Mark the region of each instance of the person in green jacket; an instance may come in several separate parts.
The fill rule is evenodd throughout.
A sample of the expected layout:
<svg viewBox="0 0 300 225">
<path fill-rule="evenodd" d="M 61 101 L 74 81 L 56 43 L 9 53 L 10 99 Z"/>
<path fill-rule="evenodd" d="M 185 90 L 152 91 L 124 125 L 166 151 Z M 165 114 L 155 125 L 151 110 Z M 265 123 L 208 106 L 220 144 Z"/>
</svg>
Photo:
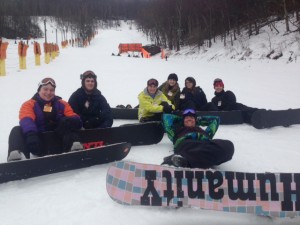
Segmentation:
<svg viewBox="0 0 300 225">
<path fill-rule="evenodd" d="M 171 73 L 168 77 L 167 81 L 160 85 L 158 89 L 162 91 L 166 97 L 170 100 L 173 105 L 175 106 L 176 110 L 179 109 L 180 99 L 180 88 L 178 82 L 178 77 L 175 73 Z"/>
<path fill-rule="evenodd" d="M 234 152 L 234 146 L 232 142 L 228 140 L 214 139 L 213 138 L 217 131 L 219 126 L 220 120 L 218 116 L 207 116 L 197 117 L 195 109 L 186 109 L 181 116 L 170 114 L 164 114 L 162 119 L 164 128 L 169 138 L 172 142 L 174 146 L 174 154 L 164 158 L 164 162 L 161 164 L 167 164 L 179 167 L 202 168 L 209 168 L 231 160 Z M 206 127 L 204 130 L 201 126 Z"/>
<path fill-rule="evenodd" d="M 159 121 L 161 120 L 161 116 L 163 112 L 166 113 L 171 113 L 174 109 L 175 111 L 175 107 L 168 99 L 159 89 L 158 91 L 158 82 L 156 79 L 152 78 L 147 81 L 147 87 L 138 95 L 139 105 L 138 114 L 138 118 L 140 122 Z"/>
</svg>

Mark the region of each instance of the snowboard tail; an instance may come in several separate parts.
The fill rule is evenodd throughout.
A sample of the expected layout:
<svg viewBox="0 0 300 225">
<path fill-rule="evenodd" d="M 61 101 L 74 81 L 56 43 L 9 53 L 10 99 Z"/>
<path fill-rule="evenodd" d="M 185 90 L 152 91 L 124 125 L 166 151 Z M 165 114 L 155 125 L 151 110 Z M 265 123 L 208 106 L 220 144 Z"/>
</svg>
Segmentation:
<svg viewBox="0 0 300 225">
<path fill-rule="evenodd" d="M 121 160 L 127 156 L 130 150 L 131 146 L 129 143 L 118 143 L 116 144 L 108 145 L 90 149 L 71 152 L 55 155 L 51 155 L 33 159 L 29 159 L 9 162 L 0 164 L 0 183 L 17 180 L 30 178 L 54 173 L 83 168 L 99 164 L 109 163 L 114 161 Z"/>
<path fill-rule="evenodd" d="M 282 126 L 287 127 L 294 124 L 300 124 L 300 109 L 277 110 L 269 110 L 261 109 L 256 111 L 255 111 L 252 116 L 251 121 L 252 125 L 257 129 L 271 128 L 277 126 Z"/>
<path fill-rule="evenodd" d="M 248 213 L 265 216 L 274 217 L 294 217 L 300 215 L 300 174 L 294 173 L 249 173 L 198 169 L 178 168 L 122 161 L 114 163 L 108 170 L 107 174 L 106 183 L 107 192 L 112 199 L 117 202 L 124 205 L 156 206 L 171 207 L 194 207 L 202 209 L 241 213 Z"/>
</svg>

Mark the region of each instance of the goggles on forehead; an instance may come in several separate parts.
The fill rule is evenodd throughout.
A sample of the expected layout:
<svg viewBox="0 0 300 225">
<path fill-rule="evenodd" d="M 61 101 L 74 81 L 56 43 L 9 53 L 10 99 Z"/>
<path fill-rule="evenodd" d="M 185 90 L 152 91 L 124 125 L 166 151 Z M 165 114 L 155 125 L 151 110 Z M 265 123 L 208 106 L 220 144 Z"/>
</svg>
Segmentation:
<svg viewBox="0 0 300 225">
<path fill-rule="evenodd" d="M 91 78 L 97 79 L 97 77 L 93 71 L 88 71 L 84 72 L 84 73 L 80 75 L 80 79 Z"/>
<path fill-rule="evenodd" d="M 196 115 L 196 111 L 193 109 L 188 109 L 184 110 L 182 115 L 186 115 L 191 114 Z"/>
<path fill-rule="evenodd" d="M 49 84 L 55 88 L 56 88 L 56 84 L 54 80 L 51 78 L 44 78 L 39 84 L 38 86 L 41 87 L 39 86 L 44 86 Z"/>
<path fill-rule="evenodd" d="M 148 86 L 155 85 L 153 86 L 158 86 L 158 81 L 155 79 L 150 79 L 151 80 L 148 80 L 147 84 Z"/>
</svg>

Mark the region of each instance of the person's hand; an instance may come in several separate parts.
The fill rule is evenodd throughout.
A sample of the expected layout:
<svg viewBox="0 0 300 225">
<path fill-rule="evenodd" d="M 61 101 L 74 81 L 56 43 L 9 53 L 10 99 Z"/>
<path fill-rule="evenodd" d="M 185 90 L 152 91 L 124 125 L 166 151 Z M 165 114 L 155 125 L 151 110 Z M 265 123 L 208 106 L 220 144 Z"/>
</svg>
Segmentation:
<svg viewBox="0 0 300 225">
<path fill-rule="evenodd" d="M 29 152 L 35 155 L 40 155 L 41 151 L 42 151 L 41 146 L 40 140 L 37 134 L 38 133 L 32 132 L 31 132 L 27 134 L 25 139 L 26 139 L 25 141 L 27 148 Z"/>
</svg>

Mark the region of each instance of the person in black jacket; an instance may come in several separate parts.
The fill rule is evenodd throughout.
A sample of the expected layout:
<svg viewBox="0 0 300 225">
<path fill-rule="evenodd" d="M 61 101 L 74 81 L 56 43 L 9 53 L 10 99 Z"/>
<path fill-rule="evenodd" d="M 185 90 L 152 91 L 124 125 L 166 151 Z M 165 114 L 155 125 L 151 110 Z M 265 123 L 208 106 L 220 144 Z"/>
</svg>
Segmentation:
<svg viewBox="0 0 300 225">
<path fill-rule="evenodd" d="M 111 109 L 105 98 L 97 88 L 97 77 L 93 71 L 86 71 L 81 75 L 82 83 L 81 81 L 82 86 L 73 93 L 69 99 L 69 103 L 74 111 L 79 115 L 83 123 L 83 127 L 86 129 L 101 128 L 112 127 L 113 121 Z"/>
<path fill-rule="evenodd" d="M 191 109 L 192 109 L 200 111 L 217 111 L 217 109 L 215 105 L 211 103 L 208 103 L 207 100 L 206 96 L 203 90 L 198 86 L 196 86 L 196 82 L 194 78 L 192 77 L 187 77 L 185 80 L 185 86 L 182 91 L 180 95 L 180 110 Z"/>
<path fill-rule="evenodd" d="M 237 102 L 235 94 L 231 91 L 225 91 L 224 88 L 224 84 L 222 80 L 218 78 L 216 78 L 213 83 L 213 84 L 215 91 L 215 97 L 212 98 L 211 102 L 217 107 L 218 111 L 224 111 L 241 110 L 242 112 L 243 118 L 245 123 L 251 124 L 251 118 L 254 112 L 260 109 L 256 108 L 252 108 Z"/>
</svg>

